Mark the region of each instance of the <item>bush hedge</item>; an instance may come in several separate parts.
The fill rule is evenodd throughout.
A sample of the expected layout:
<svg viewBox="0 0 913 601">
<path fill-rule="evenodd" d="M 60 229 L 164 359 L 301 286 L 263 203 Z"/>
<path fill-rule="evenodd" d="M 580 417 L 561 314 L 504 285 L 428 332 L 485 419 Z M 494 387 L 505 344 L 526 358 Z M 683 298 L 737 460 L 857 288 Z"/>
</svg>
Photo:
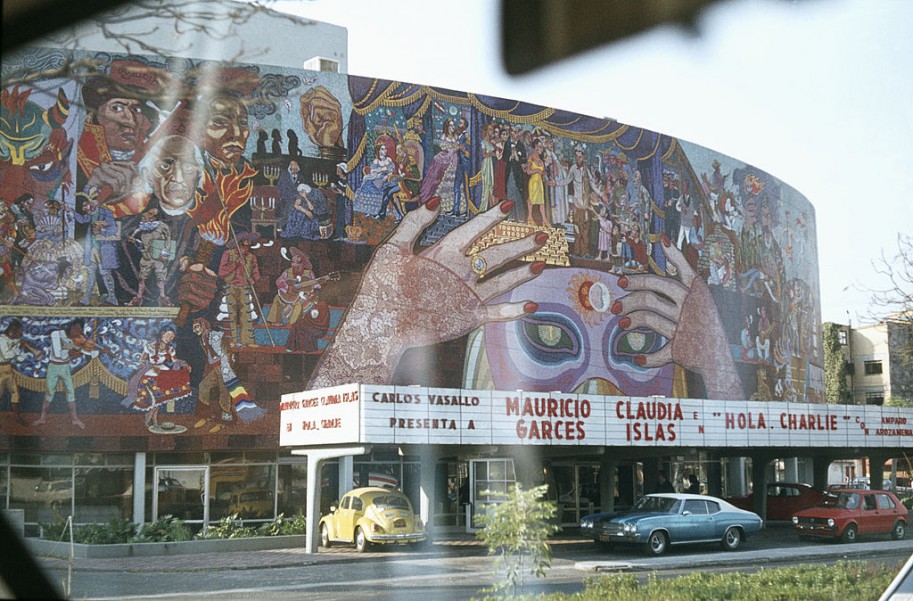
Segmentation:
<svg viewBox="0 0 913 601">
<path fill-rule="evenodd" d="M 640 583 L 636 575 L 630 574 L 604 576 L 587 580 L 584 591 L 572 594 L 528 595 L 519 598 L 540 601 L 640 601 L 647 599 L 670 601 L 783 601 L 791 600 L 820 601 L 878 599 L 902 565 L 872 565 L 862 562 L 840 562 L 831 566 L 807 565 L 765 569 L 750 574 L 730 573 L 723 574 L 699 572 L 671 579 L 661 579 L 654 574 L 644 583 Z"/>
<path fill-rule="evenodd" d="M 306 534 L 306 516 L 298 515 L 287 518 L 281 513 L 274 521 L 263 524 L 257 527 L 245 526 L 236 514 L 222 519 L 217 525 L 211 525 L 196 534 L 181 520 L 169 515 L 165 516 L 154 522 L 144 524 L 140 527 L 126 519 L 119 518 L 105 524 L 92 524 L 73 527 L 73 542 L 83 544 L 114 544 L 152 542 L 176 542 L 197 539 L 219 539 Z M 42 525 L 42 538 L 50 540 L 65 540 L 69 538 L 66 520 L 59 520 L 52 523 Z"/>
</svg>

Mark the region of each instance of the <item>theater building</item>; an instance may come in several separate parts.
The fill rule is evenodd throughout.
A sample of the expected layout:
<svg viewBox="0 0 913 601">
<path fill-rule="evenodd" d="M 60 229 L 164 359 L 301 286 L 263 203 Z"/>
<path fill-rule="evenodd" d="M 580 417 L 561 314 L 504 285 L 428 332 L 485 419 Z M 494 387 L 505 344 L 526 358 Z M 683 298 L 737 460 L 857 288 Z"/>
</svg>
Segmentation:
<svg viewBox="0 0 913 601">
<path fill-rule="evenodd" d="M 814 207 L 799 192 L 759 168 L 686 141 L 631 125 L 507 99 L 345 74 L 345 30 L 330 26 L 309 34 L 344 44 L 227 64 L 185 49 L 163 57 L 107 48 L 37 46 L 4 58 L 0 130 L 0 507 L 24 510 L 27 533 L 71 514 L 77 524 L 126 517 L 142 523 L 171 513 L 198 527 L 232 513 L 231 494 L 243 489 L 271 501 L 271 509 L 240 517 L 255 522 L 302 511 L 325 509 L 351 486 L 381 483 L 402 487 L 435 529 L 471 529 L 493 499 L 479 497 L 486 490 L 505 490 L 513 482 L 547 482 L 567 525 L 593 510 L 632 503 L 663 470 L 678 481 L 695 471 L 710 494 L 740 494 L 772 477 L 821 483 L 825 459 L 889 455 L 912 444 L 906 413 L 886 408 L 825 405 Z M 342 73 L 301 69 L 315 55 L 314 65 L 337 63 Z"/>
</svg>

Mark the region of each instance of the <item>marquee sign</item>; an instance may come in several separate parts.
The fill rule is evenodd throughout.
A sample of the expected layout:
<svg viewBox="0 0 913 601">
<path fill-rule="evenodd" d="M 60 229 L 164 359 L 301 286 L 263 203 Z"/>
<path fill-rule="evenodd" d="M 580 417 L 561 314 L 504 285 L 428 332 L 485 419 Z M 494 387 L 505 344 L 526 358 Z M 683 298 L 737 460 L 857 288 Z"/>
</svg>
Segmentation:
<svg viewBox="0 0 913 601">
<path fill-rule="evenodd" d="M 344 443 L 384 444 L 525 445 L 567 446 L 720 447 L 913 447 L 913 410 L 906 408 L 740 401 L 717 401 L 654 397 L 631 397 L 554 393 L 382 386 L 355 384 L 286 395 L 282 398 L 280 446 L 307 446 Z"/>
</svg>

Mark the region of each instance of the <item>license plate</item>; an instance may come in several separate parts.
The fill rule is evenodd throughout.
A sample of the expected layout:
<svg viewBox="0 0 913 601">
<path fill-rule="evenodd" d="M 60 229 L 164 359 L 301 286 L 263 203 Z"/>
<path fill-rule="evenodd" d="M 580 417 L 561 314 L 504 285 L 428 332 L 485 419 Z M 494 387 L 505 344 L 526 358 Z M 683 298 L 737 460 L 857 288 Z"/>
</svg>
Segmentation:
<svg viewBox="0 0 913 601">
<path fill-rule="evenodd" d="M 609 542 L 609 536 L 608 536 L 604 534 L 600 534 L 599 536 L 599 540 L 602 542 Z"/>
</svg>

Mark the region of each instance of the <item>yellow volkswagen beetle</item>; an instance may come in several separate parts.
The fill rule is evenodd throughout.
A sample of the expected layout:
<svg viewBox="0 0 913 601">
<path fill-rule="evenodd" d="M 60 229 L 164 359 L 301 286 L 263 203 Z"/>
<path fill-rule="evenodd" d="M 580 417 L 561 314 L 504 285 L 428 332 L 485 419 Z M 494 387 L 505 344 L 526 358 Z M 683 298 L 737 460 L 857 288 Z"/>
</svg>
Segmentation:
<svg viewBox="0 0 913 601">
<path fill-rule="evenodd" d="M 344 495 L 338 507 L 331 507 L 331 513 L 321 518 L 319 526 L 322 546 L 329 547 L 334 542 L 354 542 L 357 552 L 364 552 L 371 544 L 394 544 L 421 543 L 426 540 L 427 534 L 420 518 L 414 514 L 410 501 L 403 493 L 397 490 L 377 487 L 355 488 Z"/>
</svg>

